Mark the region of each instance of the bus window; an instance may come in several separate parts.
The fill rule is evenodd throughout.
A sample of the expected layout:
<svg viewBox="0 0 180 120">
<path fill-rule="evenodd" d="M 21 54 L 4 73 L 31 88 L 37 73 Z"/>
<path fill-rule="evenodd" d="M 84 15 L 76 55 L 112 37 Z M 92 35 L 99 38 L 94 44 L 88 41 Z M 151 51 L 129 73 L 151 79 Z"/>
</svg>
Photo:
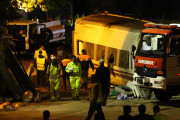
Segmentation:
<svg viewBox="0 0 180 120">
<path fill-rule="evenodd" d="M 119 67 L 127 69 L 129 69 L 129 52 L 124 50 L 120 50 L 119 57 Z"/>
<path fill-rule="evenodd" d="M 99 45 L 97 45 L 96 56 L 96 60 L 99 61 L 101 59 L 105 59 L 105 46 Z"/>
<path fill-rule="evenodd" d="M 86 44 L 85 48 L 87 53 L 91 58 L 92 59 L 94 59 L 94 44 L 92 43 L 86 42 Z"/>
<path fill-rule="evenodd" d="M 112 53 L 114 57 L 114 59 L 113 65 L 117 66 L 116 65 L 117 55 L 117 49 L 112 48 L 108 48 L 108 61 Z"/>
</svg>

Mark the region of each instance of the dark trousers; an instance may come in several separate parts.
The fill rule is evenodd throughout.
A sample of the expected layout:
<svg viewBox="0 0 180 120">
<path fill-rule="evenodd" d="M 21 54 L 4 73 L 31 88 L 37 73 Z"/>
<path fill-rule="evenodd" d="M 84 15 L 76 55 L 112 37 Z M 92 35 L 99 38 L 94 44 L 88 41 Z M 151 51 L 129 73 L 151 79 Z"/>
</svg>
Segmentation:
<svg viewBox="0 0 180 120">
<path fill-rule="evenodd" d="M 37 80 L 38 86 L 44 86 L 46 81 L 45 76 L 45 71 L 41 71 L 37 70 Z"/>
<path fill-rule="evenodd" d="M 100 115 L 102 119 L 100 120 L 105 120 L 104 114 L 102 110 L 101 104 L 99 104 L 93 103 L 95 104 L 90 104 L 90 109 L 89 107 L 88 115 L 86 119 L 86 120 L 90 120 L 93 115 L 96 110 L 98 114 L 99 112 L 99 116 Z"/>
<path fill-rule="evenodd" d="M 63 71 L 63 84 L 65 89 L 66 87 L 66 78 L 70 86 L 69 75 L 66 71 Z"/>
<path fill-rule="evenodd" d="M 83 79 L 81 87 L 82 89 L 84 87 L 86 89 L 87 89 L 88 81 L 88 70 L 82 70 L 82 81 Z"/>
</svg>

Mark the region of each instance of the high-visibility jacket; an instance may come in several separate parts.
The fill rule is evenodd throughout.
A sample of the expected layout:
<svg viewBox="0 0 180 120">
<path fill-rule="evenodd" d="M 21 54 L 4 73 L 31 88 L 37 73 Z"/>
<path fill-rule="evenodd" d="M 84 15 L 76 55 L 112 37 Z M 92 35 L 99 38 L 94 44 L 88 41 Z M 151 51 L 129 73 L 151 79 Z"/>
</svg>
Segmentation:
<svg viewBox="0 0 180 120">
<path fill-rule="evenodd" d="M 38 57 L 40 49 L 36 50 L 35 49 L 34 59 L 36 59 Z M 47 59 L 48 57 L 46 51 L 45 50 L 41 50 L 42 52 L 42 56 L 44 56 L 47 61 Z"/>
<path fill-rule="evenodd" d="M 41 57 L 37 57 L 36 60 L 37 70 L 44 71 L 45 69 L 45 63 L 46 61 L 45 57 L 39 58 Z"/>
<path fill-rule="evenodd" d="M 71 59 L 63 59 L 62 61 L 62 65 L 65 66 L 67 66 L 70 61 L 71 63 Z"/>
<path fill-rule="evenodd" d="M 49 74 L 49 81 L 60 82 L 60 72 L 61 68 L 59 64 L 54 66 L 52 63 L 49 65 L 48 64 L 47 71 L 46 73 Z"/>
<path fill-rule="evenodd" d="M 80 54 L 79 59 L 81 63 L 81 66 L 82 70 L 88 70 L 89 68 L 89 63 L 92 69 L 94 69 L 94 66 L 89 55 L 85 54 L 82 55 L 81 56 Z"/>
<path fill-rule="evenodd" d="M 66 72 L 69 73 L 70 73 L 70 69 L 71 69 L 74 71 L 70 74 L 70 78 L 72 76 L 81 76 L 81 67 L 80 63 L 76 62 L 78 63 L 74 63 L 73 61 L 69 63 L 68 64 L 66 67 Z"/>
<path fill-rule="evenodd" d="M 69 17 L 68 21 L 68 25 L 71 26 L 73 26 L 73 18 L 71 17 Z"/>
</svg>

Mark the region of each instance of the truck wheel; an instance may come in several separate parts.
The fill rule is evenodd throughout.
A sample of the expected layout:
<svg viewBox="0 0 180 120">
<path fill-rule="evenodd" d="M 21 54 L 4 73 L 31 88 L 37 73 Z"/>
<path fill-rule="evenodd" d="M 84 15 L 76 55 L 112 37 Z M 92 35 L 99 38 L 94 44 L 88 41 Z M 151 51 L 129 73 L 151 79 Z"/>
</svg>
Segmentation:
<svg viewBox="0 0 180 120">
<path fill-rule="evenodd" d="M 155 90 L 154 93 L 156 98 L 161 101 L 167 101 L 172 97 L 171 93 L 168 92 L 163 90 Z"/>
</svg>

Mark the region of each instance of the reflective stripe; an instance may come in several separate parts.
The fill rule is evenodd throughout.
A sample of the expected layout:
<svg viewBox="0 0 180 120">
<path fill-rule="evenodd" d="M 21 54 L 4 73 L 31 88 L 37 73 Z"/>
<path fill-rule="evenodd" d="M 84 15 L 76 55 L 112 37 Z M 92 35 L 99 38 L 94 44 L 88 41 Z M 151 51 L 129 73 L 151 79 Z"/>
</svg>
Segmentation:
<svg viewBox="0 0 180 120">
<path fill-rule="evenodd" d="M 60 78 L 60 75 L 50 75 L 50 78 L 53 79 Z"/>
<path fill-rule="evenodd" d="M 47 60 L 47 54 L 45 50 L 41 50 L 42 52 L 42 56 L 44 56 Z M 35 51 L 34 59 L 38 57 L 40 49 L 38 50 Z"/>
<path fill-rule="evenodd" d="M 90 56 L 88 55 L 80 55 L 79 57 L 80 61 L 89 61 L 90 60 Z"/>
</svg>

